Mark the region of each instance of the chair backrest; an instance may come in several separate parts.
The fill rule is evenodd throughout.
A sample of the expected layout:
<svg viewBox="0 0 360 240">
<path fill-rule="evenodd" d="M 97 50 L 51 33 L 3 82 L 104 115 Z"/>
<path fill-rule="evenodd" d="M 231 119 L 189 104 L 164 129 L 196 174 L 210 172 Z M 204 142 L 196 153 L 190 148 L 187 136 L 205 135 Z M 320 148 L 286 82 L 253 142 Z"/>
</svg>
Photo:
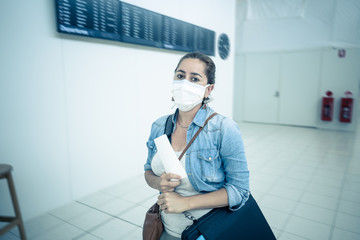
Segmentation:
<svg viewBox="0 0 360 240">
<path fill-rule="evenodd" d="M 7 177 L 7 176 L 12 170 L 12 166 L 7 164 L 0 164 L 0 179 Z"/>
</svg>

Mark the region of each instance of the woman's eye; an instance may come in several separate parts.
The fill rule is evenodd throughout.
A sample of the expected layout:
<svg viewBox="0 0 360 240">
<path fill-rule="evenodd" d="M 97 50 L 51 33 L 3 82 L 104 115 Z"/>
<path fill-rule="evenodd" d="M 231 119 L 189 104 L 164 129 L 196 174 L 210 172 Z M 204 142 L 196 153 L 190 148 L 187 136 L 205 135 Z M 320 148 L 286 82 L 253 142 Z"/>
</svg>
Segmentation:
<svg viewBox="0 0 360 240">
<path fill-rule="evenodd" d="M 184 75 L 180 74 L 178 74 L 176 75 L 177 79 L 183 79 L 184 77 Z"/>
<path fill-rule="evenodd" d="M 192 80 L 190 81 L 195 82 L 199 82 L 200 80 L 198 78 L 194 77 L 190 79 Z"/>
</svg>

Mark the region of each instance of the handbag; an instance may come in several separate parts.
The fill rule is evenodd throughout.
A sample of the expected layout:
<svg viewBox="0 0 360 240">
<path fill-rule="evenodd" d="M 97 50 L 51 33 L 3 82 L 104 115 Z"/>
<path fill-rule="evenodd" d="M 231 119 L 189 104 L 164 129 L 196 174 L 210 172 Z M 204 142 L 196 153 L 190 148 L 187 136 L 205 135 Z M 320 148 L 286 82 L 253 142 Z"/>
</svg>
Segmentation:
<svg viewBox="0 0 360 240">
<path fill-rule="evenodd" d="M 160 237 L 164 229 L 163 224 L 161 218 L 159 206 L 157 203 L 154 203 L 146 213 L 145 219 L 143 227 L 143 239 L 146 240 L 155 240 L 160 239 Z"/>
<path fill-rule="evenodd" d="M 143 240 L 156 240 L 160 239 L 161 236 L 164 229 L 164 227 L 161 218 L 159 205 L 155 202 L 149 209 L 146 213 L 143 228 Z M 199 128 L 199 129 L 191 140 L 187 145 L 179 157 L 179 161 L 201 131 L 212 117 L 216 115 L 218 113 L 213 113 L 205 122 L 203 126 Z M 164 133 L 168 136 L 170 142 L 171 135 L 173 128 L 172 115 L 170 115 L 167 119 L 166 121 Z"/>
<path fill-rule="evenodd" d="M 197 220 L 194 220 L 194 224 L 183 231 L 181 238 L 183 240 L 194 240 L 203 235 L 206 240 L 224 240 L 222 239 L 233 240 L 239 239 L 250 240 L 258 239 L 265 240 L 274 240 L 276 239 L 260 208 L 251 194 L 243 207 L 236 211 L 231 211 L 228 207 L 216 208 L 212 210 Z"/>
</svg>

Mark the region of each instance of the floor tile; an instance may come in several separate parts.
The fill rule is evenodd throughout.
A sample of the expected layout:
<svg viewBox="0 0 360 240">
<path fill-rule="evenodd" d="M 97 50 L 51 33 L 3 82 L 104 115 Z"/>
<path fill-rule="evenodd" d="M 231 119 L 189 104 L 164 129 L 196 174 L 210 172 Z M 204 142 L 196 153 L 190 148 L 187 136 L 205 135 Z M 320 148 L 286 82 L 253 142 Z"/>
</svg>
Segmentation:
<svg viewBox="0 0 360 240">
<path fill-rule="evenodd" d="M 39 235 L 37 235 L 33 237 L 28 237 L 29 240 L 70 240 L 74 238 L 78 235 L 82 233 L 82 230 L 69 224 L 65 223 L 64 223 L 54 228 Z"/>
<path fill-rule="evenodd" d="M 142 228 L 138 228 L 140 227 L 137 228 L 122 239 L 123 240 L 138 240 L 142 239 Z"/>
<path fill-rule="evenodd" d="M 352 182 L 360 184 L 360 174 L 353 174 L 347 173 L 349 174 L 346 174 L 345 178 L 345 182 Z M 360 155 L 359 158 L 360 160 Z"/>
<path fill-rule="evenodd" d="M 45 214 L 38 217 L 24 223 L 27 237 L 30 238 L 51 230 L 64 223 L 63 221 L 49 214 Z"/>
<path fill-rule="evenodd" d="M 98 192 L 82 198 L 78 200 L 78 202 L 86 205 L 92 207 L 97 207 L 105 204 L 113 199 L 113 196 L 111 196 L 108 194 L 102 192 Z"/>
<path fill-rule="evenodd" d="M 68 220 L 68 222 L 76 226 L 85 231 L 91 230 L 91 229 L 100 225 L 107 221 L 111 218 L 111 216 L 95 209 L 89 209 L 87 212 L 82 215 Z"/>
<path fill-rule="evenodd" d="M 346 169 L 346 173 L 353 174 L 359 174 L 360 170 L 360 166 L 358 164 L 360 163 L 355 162 L 357 163 L 350 162 L 347 171 Z M 360 157 L 359 155 L 359 158 L 358 156 L 356 160 L 353 161 L 358 161 L 358 160 Z"/>
<path fill-rule="evenodd" d="M 87 233 L 84 233 L 72 239 L 75 240 L 97 240 L 101 239 L 102 240 L 102 238 L 100 238 L 91 234 Z"/>
<path fill-rule="evenodd" d="M 305 173 L 305 174 L 298 170 L 288 170 L 283 176 L 297 180 L 306 182 L 306 183 L 310 181 L 312 179 L 313 175 L 314 174 L 309 173 Z"/>
<path fill-rule="evenodd" d="M 344 200 L 340 200 L 339 205 L 338 211 L 342 213 L 346 213 L 347 214 L 356 216 L 360 217 L 360 203 Z"/>
<path fill-rule="evenodd" d="M 123 195 L 122 198 L 126 200 L 130 201 L 134 203 L 139 203 L 144 201 L 153 196 L 158 195 L 158 191 L 149 187 L 149 186 L 146 185 L 142 187 L 134 190 L 128 193 Z"/>
<path fill-rule="evenodd" d="M 360 193 L 359 183 L 350 181 L 348 181 L 344 183 L 343 188 L 345 190 L 352 191 Z"/>
<path fill-rule="evenodd" d="M 304 238 L 300 236 L 293 234 L 285 232 L 281 232 L 278 238 L 276 239 L 281 240 L 307 240 L 307 238 Z"/>
<path fill-rule="evenodd" d="M 289 168 L 287 172 L 293 173 L 295 174 L 299 174 L 308 176 L 313 177 L 315 171 L 314 168 L 311 168 L 307 166 L 295 165 L 294 165 L 290 168 Z"/>
<path fill-rule="evenodd" d="M 124 221 L 115 218 L 98 228 L 90 232 L 92 234 L 100 238 L 100 239 L 113 240 L 122 240 L 138 228 L 138 227 L 134 225 Z"/>
<path fill-rule="evenodd" d="M 340 197 L 342 199 L 353 202 L 360 203 L 360 192 L 356 192 L 347 190 L 342 190 L 342 193 Z"/>
<path fill-rule="evenodd" d="M 287 214 L 271 209 L 264 207 L 261 208 L 261 209 L 266 219 L 271 227 L 271 228 L 282 229 L 284 229 L 283 228 L 290 216 L 291 215 Z"/>
<path fill-rule="evenodd" d="M 359 240 L 360 238 L 360 234 L 355 233 L 347 231 L 341 229 L 335 228 L 332 236 L 331 240 Z"/>
<path fill-rule="evenodd" d="M 63 220 L 66 221 L 70 219 L 74 218 L 81 215 L 92 209 L 87 206 L 78 202 L 73 202 L 66 205 L 56 209 L 52 211 L 50 211 L 50 214 L 57 217 L 58 218 Z"/>
<path fill-rule="evenodd" d="M 270 191 L 270 189 L 275 185 L 272 183 L 270 183 L 266 181 L 258 179 L 254 179 L 253 181 L 251 178 L 250 183 L 250 191 L 266 193 Z"/>
<path fill-rule="evenodd" d="M 251 191 L 252 194 L 254 199 L 256 200 L 259 205 L 260 205 L 260 203 L 266 194 L 266 193 Z"/>
<path fill-rule="evenodd" d="M 329 239 L 331 231 L 331 227 L 325 224 L 318 223 L 310 220 L 306 219 L 300 217 L 292 216 L 287 224 L 284 229 L 284 231 L 312 240 Z"/>
<path fill-rule="evenodd" d="M 306 191 L 314 193 L 321 195 L 327 196 L 333 198 L 337 198 L 339 197 L 341 193 L 341 189 L 328 186 L 321 184 L 315 183 L 311 183 L 307 186 Z"/>
<path fill-rule="evenodd" d="M 0 240 L 17 240 L 21 239 L 19 237 L 15 235 L 10 232 L 5 233 L 4 235 L 0 236 Z"/>
<path fill-rule="evenodd" d="M 295 201 L 286 199 L 280 197 L 269 195 L 265 195 L 260 204 L 262 206 L 260 207 L 265 207 L 285 213 L 291 213 L 296 203 Z"/>
<path fill-rule="evenodd" d="M 158 198 L 158 195 L 154 195 L 156 196 L 151 197 L 148 199 L 138 204 L 144 207 L 149 208 L 156 202 L 157 202 Z"/>
<path fill-rule="evenodd" d="M 303 191 L 296 189 L 282 186 L 278 184 L 271 189 L 271 194 L 276 196 L 295 201 L 298 201 L 301 197 L 303 193 Z"/>
<path fill-rule="evenodd" d="M 127 182 L 134 186 L 143 187 L 143 186 L 147 186 L 147 184 L 145 180 L 144 174 L 142 173 L 137 175 L 136 175 L 133 177 L 128 179 Z"/>
<path fill-rule="evenodd" d="M 314 173 L 316 176 L 332 178 L 334 180 L 338 181 L 342 181 L 344 178 L 344 173 L 335 170 L 319 169 Z"/>
<path fill-rule="evenodd" d="M 127 183 L 129 182 L 122 182 L 117 184 L 116 184 L 112 186 L 102 190 L 101 192 L 111 196 L 120 197 L 125 194 L 134 190 L 134 186 L 130 184 Z"/>
<path fill-rule="evenodd" d="M 270 226 L 273 233 L 276 239 L 278 238 L 281 232 L 281 230 L 276 228 L 272 226 Z"/>
<path fill-rule="evenodd" d="M 320 195 L 319 194 L 312 192 L 305 192 L 301 199 L 300 200 L 301 202 L 309 204 L 316 206 L 323 207 L 329 209 L 336 209 L 338 199 L 329 197 L 330 196 Z"/>
<path fill-rule="evenodd" d="M 123 199 L 115 198 L 108 202 L 96 208 L 110 215 L 115 216 L 116 216 L 124 212 L 125 212 L 134 207 L 134 203 Z"/>
<path fill-rule="evenodd" d="M 343 179 L 339 180 L 340 179 L 334 179 L 330 177 L 318 176 L 317 175 L 313 177 L 312 182 L 313 183 L 321 184 L 322 185 L 339 189 L 341 189 L 341 187 L 343 183 Z"/>
<path fill-rule="evenodd" d="M 295 208 L 294 212 L 292 214 L 296 216 L 304 218 L 318 222 L 329 225 L 329 226 L 333 225 L 333 223 L 336 213 L 335 211 L 320 207 L 311 205 L 304 203 L 298 203 Z"/>
<path fill-rule="evenodd" d="M 149 207 L 137 206 L 131 209 L 131 210 L 119 215 L 118 217 L 127 221 L 133 224 L 139 226 L 137 227 L 142 227 L 145 219 L 145 215 L 150 206 Z"/>
<path fill-rule="evenodd" d="M 277 186 L 283 186 L 288 188 L 295 189 L 301 191 L 302 191 L 306 188 L 307 184 L 307 183 L 301 180 L 297 180 L 289 177 L 283 177 L 277 182 Z"/>
<path fill-rule="evenodd" d="M 360 232 L 360 217 L 358 217 L 346 214 L 340 213 L 338 213 L 336 217 L 336 219 L 335 226 L 340 229 L 345 230 L 359 234 Z"/>
</svg>

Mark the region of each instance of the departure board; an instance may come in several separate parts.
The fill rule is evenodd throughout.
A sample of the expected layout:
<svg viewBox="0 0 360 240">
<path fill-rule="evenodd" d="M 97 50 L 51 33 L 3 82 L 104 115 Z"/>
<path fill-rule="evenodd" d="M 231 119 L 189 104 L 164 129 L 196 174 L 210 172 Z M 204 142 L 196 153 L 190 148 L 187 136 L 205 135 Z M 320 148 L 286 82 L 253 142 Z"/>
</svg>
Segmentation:
<svg viewBox="0 0 360 240">
<path fill-rule="evenodd" d="M 192 24 L 151 11 L 134 5 L 117 0 L 56 0 L 57 22 L 57 26 L 58 32 L 111 40 L 160 48 L 189 52 L 194 51 L 198 51 L 208 55 L 214 56 L 215 48 L 215 32 Z"/>
<path fill-rule="evenodd" d="M 122 31 L 121 32 L 123 42 L 145 45 L 157 47 L 161 48 L 162 46 L 161 35 L 162 15 L 151 11 L 148 11 L 144 9 L 127 3 L 121 2 L 120 7 L 120 19 L 119 23 L 121 26 Z"/>
</svg>

